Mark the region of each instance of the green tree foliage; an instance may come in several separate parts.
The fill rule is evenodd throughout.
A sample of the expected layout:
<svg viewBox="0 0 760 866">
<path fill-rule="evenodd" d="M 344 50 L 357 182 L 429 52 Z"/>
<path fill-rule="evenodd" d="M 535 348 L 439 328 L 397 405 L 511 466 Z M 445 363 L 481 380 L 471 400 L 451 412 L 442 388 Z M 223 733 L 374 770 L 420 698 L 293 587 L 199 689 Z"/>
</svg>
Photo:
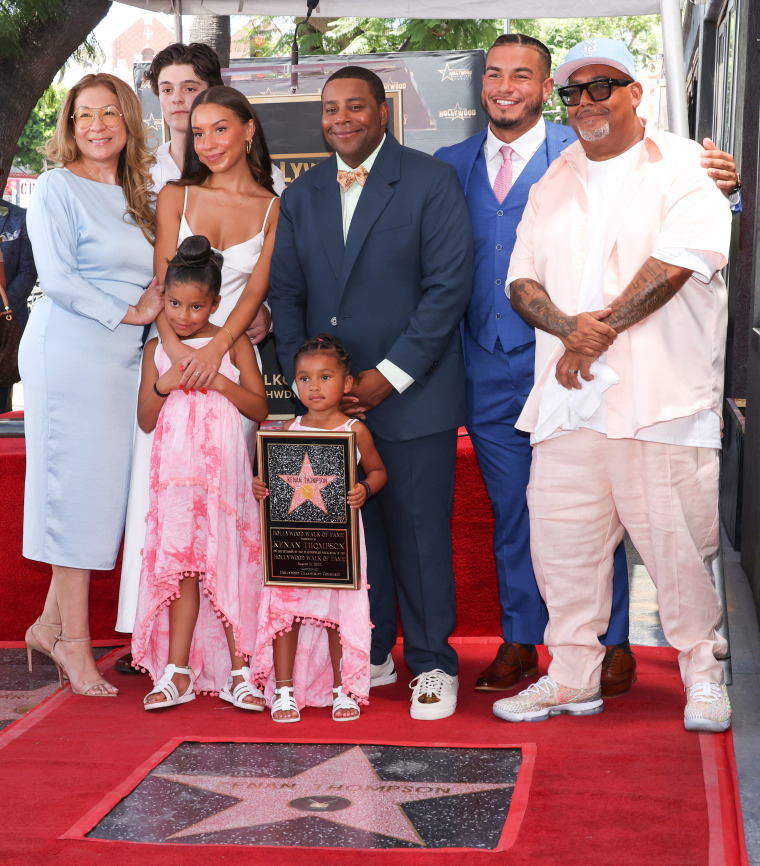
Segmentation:
<svg viewBox="0 0 760 866">
<path fill-rule="evenodd" d="M 43 169 L 43 156 L 38 150 L 54 133 L 57 117 L 63 102 L 66 92 L 66 86 L 53 84 L 46 91 L 35 107 L 19 139 L 17 152 L 13 165 L 14 169 L 39 174 Z"/>
<path fill-rule="evenodd" d="M 501 21 L 478 19 L 465 20 L 425 19 L 341 18 L 328 19 L 312 18 L 308 25 L 299 29 L 299 50 L 301 55 L 312 54 L 365 54 L 383 52 L 474 49 L 488 46 L 502 32 Z M 269 52 L 270 56 L 290 55 L 296 20 L 288 18 L 255 18 L 251 31 L 263 39 L 256 51 L 257 55 Z"/>
<path fill-rule="evenodd" d="M 502 19 L 493 20 L 345 18 L 328 19 L 312 18 L 307 26 L 298 31 L 300 54 L 357 54 L 400 51 L 487 49 L 503 31 Z M 539 19 L 511 20 L 511 31 L 525 33 L 543 41 L 551 51 L 557 66 L 571 46 L 593 35 L 619 39 L 626 43 L 634 55 L 642 63 L 662 51 L 658 16 L 623 16 L 614 18 Z M 296 20 L 289 18 L 256 18 L 250 32 L 259 36 L 256 54 L 287 55 L 290 51 Z"/>
<path fill-rule="evenodd" d="M 626 16 L 607 18 L 537 19 L 515 20 L 511 21 L 511 30 L 529 35 L 542 41 L 549 47 L 553 58 L 553 70 L 561 64 L 567 51 L 577 43 L 594 36 L 621 40 L 626 44 L 640 66 L 654 56 L 662 53 L 660 15 L 647 16 Z"/>
<path fill-rule="evenodd" d="M 32 25 L 44 22 L 55 12 L 59 5 L 59 0 L 0 0 L 0 58 L 22 56 L 24 52 L 22 45 L 24 32 Z"/>
<path fill-rule="evenodd" d="M 510 30 L 532 36 L 545 43 L 552 53 L 552 73 L 562 63 L 568 50 L 578 43 L 594 36 L 621 40 L 627 45 L 640 69 L 651 59 L 662 52 L 660 15 L 626 16 L 603 18 L 543 19 L 512 20 Z M 567 118 L 566 109 L 554 91 L 545 113 L 565 122 Z"/>
</svg>

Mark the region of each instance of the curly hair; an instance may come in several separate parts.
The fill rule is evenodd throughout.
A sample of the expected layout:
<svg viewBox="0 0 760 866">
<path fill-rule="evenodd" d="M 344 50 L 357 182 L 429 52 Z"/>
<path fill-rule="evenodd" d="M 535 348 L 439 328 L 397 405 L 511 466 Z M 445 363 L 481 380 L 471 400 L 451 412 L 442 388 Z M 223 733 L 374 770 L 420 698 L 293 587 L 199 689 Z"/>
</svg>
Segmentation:
<svg viewBox="0 0 760 866">
<path fill-rule="evenodd" d="M 141 105 L 138 98 L 128 85 L 115 76 L 105 73 L 87 74 L 70 89 L 64 101 L 53 136 L 43 150 L 50 160 L 66 166 L 82 157 L 76 142 L 72 116 L 75 102 L 80 93 L 88 87 L 104 86 L 114 94 L 122 110 L 127 131 L 127 141 L 119 156 L 117 179 L 123 190 L 127 205 L 127 210 L 150 243 L 154 244 L 156 227 L 154 199 L 150 169 L 155 160 L 146 145 Z"/>
<path fill-rule="evenodd" d="M 158 95 L 158 88 L 160 73 L 165 67 L 175 65 L 190 65 L 197 77 L 209 87 L 223 84 L 220 67 L 219 57 L 213 48 L 205 44 L 196 42 L 191 44 L 174 43 L 159 51 L 153 59 L 149 68 L 144 74 L 144 81 L 149 84 L 154 93 Z"/>
<path fill-rule="evenodd" d="M 241 92 L 231 87 L 225 86 L 215 86 L 199 93 L 193 103 L 191 110 L 191 118 L 197 107 L 206 104 L 215 104 L 234 112 L 242 126 L 253 120 L 254 124 L 254 133 L 250 152 L 246 156 L 248 167 L 254 180 L 270 192 L 274 193 L 271 158 L 260 121 L 253 107 Z M 213 172 L 201 162 L 195 150 L 195 137 L 191 134 L 186 137 L 184 168 L 181 179 L 175 183 L 186 186 L 202 184 Z"/>
<path fill-rule="evenodd" d="M 350 374 L 350 369 L 351 359 L 349 354 L 340 342 L 334 335 L 327 333 L 321 333 L 314 337 L 308 339 L 299 347 L 294 356 L 294 367 L 297 367 L 298 359 L 303 356 L 318 354 L 322 352 L 332 354 L 345 374 Z"/>
</svg>

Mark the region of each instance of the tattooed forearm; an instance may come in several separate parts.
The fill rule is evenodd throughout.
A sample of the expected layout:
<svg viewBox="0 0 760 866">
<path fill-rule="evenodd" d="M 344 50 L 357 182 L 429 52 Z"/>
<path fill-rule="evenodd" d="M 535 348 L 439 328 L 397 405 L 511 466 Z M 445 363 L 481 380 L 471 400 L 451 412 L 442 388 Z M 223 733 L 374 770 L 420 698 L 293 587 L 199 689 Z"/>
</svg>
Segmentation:
<svg viewBox="0 0 760 866">
<path fill-rule="evenodd" d="M 554 305 L 543 287 L 537 282 L 527 279 L 519 279 L 512 282 L 510 288 L 510 297 L 513 308 L 531 325 L 559 337 L 566 337 L 575 330 L 575 317 L 570 317 L 565 314 Z"/>
<path fill-rule="evenodd" d="M 662 262 L 650 256 L 628 286 L 611 305 L 612 312 L 606 321 L 618 333 L 625 330 L 653 313 L 674 297 L 690 276 L 692 271 Z"/>
</svg>

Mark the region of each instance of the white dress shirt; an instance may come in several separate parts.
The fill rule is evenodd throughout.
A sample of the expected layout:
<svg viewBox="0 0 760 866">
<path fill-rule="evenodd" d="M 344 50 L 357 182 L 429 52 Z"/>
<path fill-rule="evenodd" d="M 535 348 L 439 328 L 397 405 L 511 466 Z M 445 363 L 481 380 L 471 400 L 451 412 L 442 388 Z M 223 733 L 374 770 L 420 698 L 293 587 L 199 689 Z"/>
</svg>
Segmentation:
<svg viewBox="0 0 760 866">
<path fill-rule="evenodd" d="M 355 181 L 346 191 L 340 185 L 344 245 L 347 239 L 351 222 L 364 187 Z M 376 368 L 390 383 L 398 393 L 402 393 L 415 381 L 412 377 L 388 359 L 384 359 L 377 364 Z M 368 173 L 370 172 L 385 139 L 363 162 L 362 165 Z M 336 152 L 338 170 L 349 171 L 356 170 L 344 162 Z"/>
<path fill-rule="evenodd" d="M 516 182 L 520 174 L 538 149 L 546 139 L 546 126 L 542 116 L 533 127 L 509 145 L 513 150 L 512 157 L 512 186 Z M 500 149 L 506 143 L 496 136 L 489 125 L 484 146 L 484 152 L 488 177 L 491 187 L 494 187 L 496 177 L 503 161 Z"/>
</svg>

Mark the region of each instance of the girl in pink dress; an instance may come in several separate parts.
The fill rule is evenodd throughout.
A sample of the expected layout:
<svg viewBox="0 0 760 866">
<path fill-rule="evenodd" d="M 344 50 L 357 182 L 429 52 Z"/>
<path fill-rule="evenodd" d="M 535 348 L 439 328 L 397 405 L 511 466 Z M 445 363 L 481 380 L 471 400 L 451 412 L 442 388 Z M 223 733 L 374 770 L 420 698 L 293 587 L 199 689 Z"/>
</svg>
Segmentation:
<svg viewBox="0 0 760 866">
<path fill-rule="evenodd" d="M 179 385 L 184 371 L 181 362 L 172 364 L 158 339 L 149 340 L 144 353 L 138 405 L 138 423 L 145 432 L 155 429 L 150 468 L 150 500 L 132 650 L 135 666 L 147 669 L 156 685 L 143 701 L 146 711 L 193 701 L 196 692 L 208 691 L 245 710 L 264 710 L 264 695 L 252 685 L 245 658 L 254 652 L 255 622 L 261 583 L 261 552 L 258 506 L 251 493 L 251 468 L 240 415 L 261 422 L 268 412 L 264 385 L 249 338 L 245 334 L 231 344 L 213 381 L 202 390 L 183 390 Z M 191 236 L 182 242 L 166 273 L 164 314 L 176 334 L 194 348 L 207 343 L 220 329 L 208 321 L 220 302 L 222 256 L 201 236 Z"/>
<path fill-rule="evenodd" d="M 366 554 L 360 517 L 361 586 L 358 590 L 278 587 L 264 587 L 261 596 L 253 682 L 264 685 L 274 721 L 288 723 L 300 720 L 299 706 L 332 706 L 332 718 L 337 721 L 355 720 L 361 715 L 359 705 L 368 703 L 371 629 L 366 578 Z M 284 430 L 355 430 L 357 455 L 366 477 L 348 492 L 348 502 L 351 508 L 358 509 L 386 484 L 387 475 L 368 428 L 362 423 L 343 414 L 340 409 L 341 400 L 351 389 L 350 358 L 336 338 L 326 333 L 303 343 L 295 357 L 295 372 L 299 398 L 308 410 L 306 414 L 285 422 Z M 252 485 L 256 499 L 263 499 L 269 492 L 258 476 Z"/>
</svg>

